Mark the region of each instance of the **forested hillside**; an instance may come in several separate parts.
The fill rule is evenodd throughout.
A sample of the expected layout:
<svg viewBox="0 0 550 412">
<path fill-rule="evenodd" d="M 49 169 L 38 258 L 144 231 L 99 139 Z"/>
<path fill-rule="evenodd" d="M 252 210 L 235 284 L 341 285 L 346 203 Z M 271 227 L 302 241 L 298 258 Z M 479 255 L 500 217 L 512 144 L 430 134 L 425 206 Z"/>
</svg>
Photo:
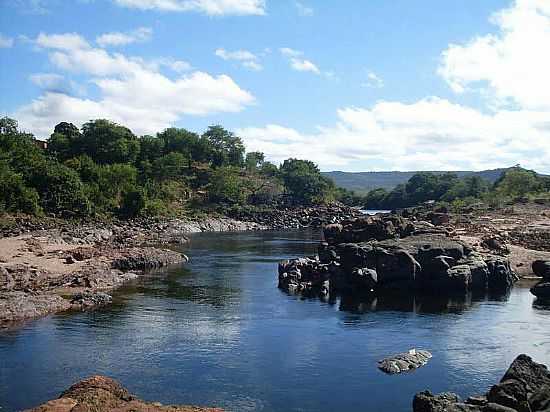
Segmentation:
<svg viewBox="0 0 550 412">
<path fill-rule="evenodd" d="M 352 172 L 332 171 L 330 172 L 322 172 L 323 175 L 332 179 L 337 186 L 360 193 L 364 193 L 374 189 L 382 188 L 387 190 L 391 190 L 400 184 L 404 184 L 412 177 L 416 174 L 423 172 L 415 171 L 403 172 L 399 171 L 363 172 Z M 500 168 L 498 169 L 486 170 L 477 172 L 471 171 L 441 172 L 443 171 L 424 172 L 426 173 L 437 174 L 454 173 L 460 178 L 471 176 L 478 176 L 493 184 L 508 168 Z"/>
<path fill-rule="evenodd" d="M 1 118 L 0 123 L 0 212 L 22 212 L 32 214 L 48 214 L 65 217 L 124 217 L 185 214 L 204 209 L 247 206 L 270 207 L 276 204 L 297 205 L 311 205 L 333 201 L 341 191 L 336 189 L 332 181 L 321 175 L 317 166 L 308 160 L 288 159 L 278 166 L 266 161 L 262 152 L 246 152 L 242 139 L 220 126 L 211 126 L 201 135 L 179 128 L 170 128 L 151 136 L 137 136 L 128 128 L 103 119 L 89 121 L 80 128 L 64 121 L 56 126 L 46 144 L 38 141 L 30 134 L 20 131 L 15 119 Z"/>
</svg>

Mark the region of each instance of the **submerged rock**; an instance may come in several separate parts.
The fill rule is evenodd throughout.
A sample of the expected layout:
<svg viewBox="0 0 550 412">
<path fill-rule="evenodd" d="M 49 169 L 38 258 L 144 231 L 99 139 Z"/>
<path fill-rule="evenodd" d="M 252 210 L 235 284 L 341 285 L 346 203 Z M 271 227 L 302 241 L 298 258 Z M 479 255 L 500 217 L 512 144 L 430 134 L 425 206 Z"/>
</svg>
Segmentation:
<svg viewBox="0 0 550 412">
<path fill-rule="evenodd" d="M 94 376 L 77 383 L 61 394 L 60 398 L 48 402 L 35 408 L 27 410 L 26 412 L 72 412 L 74 411 L 83 412 L 115 411 L 120 412 L 223 412 L 222 409 L 214 408 L 205 408 L 189 406 L 164 406 L 159 403 L 149 403 L 141 400 L 131 394 L 115 380 L 102 376 Z"/>
<path fill-rule="evenodd" d="M 433 355 L 429 351 L 412 349 L 408 352 L 395 355 L 380 361 L 379 362 L 378 368 L 384 372 L 390 374 L 396 374 L 413 370 L 425 365 Z"/>
</svg>

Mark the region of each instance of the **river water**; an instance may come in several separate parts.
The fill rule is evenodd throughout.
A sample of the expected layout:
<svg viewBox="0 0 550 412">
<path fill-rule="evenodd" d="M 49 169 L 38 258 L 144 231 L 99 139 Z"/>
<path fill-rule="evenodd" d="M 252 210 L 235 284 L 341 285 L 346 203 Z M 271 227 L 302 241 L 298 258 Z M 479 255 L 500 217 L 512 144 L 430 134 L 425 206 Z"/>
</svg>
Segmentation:
<svg viewBox="0 0 550 412">
<path fill-rule="evenodd" d="M 128 285 L 116 293 L 114 305 L 93 312 L 60 314 L 32 322 L 20 329 L 0 332 L 0 407 L 1 412 L 20 410 L 56 397 L 73 383 L 92 374 L 103 374 L 115 378 L 140 398 L 165 403 L 214 405 L 233 411 L 409 411 L 414 393 L 429 388 L 435 392 L 449 390 L 465 395 L 483 392 L 500 378 L 507 367 L 519 353 L 527 353 L 536 360 L 550 365 L 550 309 L 533 306 L 533 297 L 526 288 L 515 288 L 509 296 L 456 299 L 385 298 L 366 302 L 338 298 L 327 302 L 290 296 L 277 289 L 277 264 L 279 260 L 313 253 L 319 234 L 311 232 L 267 232 L 263 233 L 195 234 L 185 250 L 191 257 L 190 264 L 151 275 Z M 385 375 L 376 368 L 378 359 L 413 348 L 429 349 L 434 356 L 428 365 L 414 372 L 395 376 Z"/>
</svg>

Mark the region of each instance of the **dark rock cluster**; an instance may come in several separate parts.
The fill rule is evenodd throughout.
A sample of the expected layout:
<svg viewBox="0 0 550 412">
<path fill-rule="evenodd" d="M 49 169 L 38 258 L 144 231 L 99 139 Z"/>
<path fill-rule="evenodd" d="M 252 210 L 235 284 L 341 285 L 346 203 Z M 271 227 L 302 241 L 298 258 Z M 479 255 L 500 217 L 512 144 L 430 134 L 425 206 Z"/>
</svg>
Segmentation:
<svg viewBox="0 0 550 412">
<path fill-rule="evenodd" d="M 327 205 L 310 207 L 283 207 L 261 210 L 252 209 L 252 210 L 243 209 L 236 211 L 229 211 L 228 215 L 233 218 L 242 221 L 253 222 L 274 230 L 295 229 L 310 227 L 319 228 L 327 224 L 336 223 L 356 217 L 362 216 L 362 214 L 358 209 L 335 203 Z"/>
<path fill-rule="evenodd" d="M 507 258 L 501 256 L 476 252 L 464 243 L 452 237 L 446 228 L 434 226 L 427 222 L 414 222 L 396 215 L 386 216 L 364 217 L 325 226 L 324 231 L 325 241 L 318 247 L 318 256 L 281 262 L 279 266 L 279 287 L 290 292 L 325 295 L 331 290 L 357 292 L 361 293 L 394 290 L 460 293 L 471 291 L 507 291 L 517 279 Z"/>
<path fill-rule="evenodd" d="M 420 412 L 545 412 L 550 411 L 550 373 L 545 365 L 536 363 L 528 355 L 519 355 L 514 361 L 499 383 L 491 387 L 485 395 L 471 397 L 463 402 L 458 395 L 451 393 L 443 393 L 435 395 L 428 391 L 417 393 L 413 401 L 413 412 Z"/>
<path fill-rule="evenodd" d="M 535 286 L 531 288 L 531 293 L 536 296 L 540 299 L 544 301 L 550 301 L 550 261 L 536 260 L 532 265 L 532 269 L 534 274 L 542 278 L 542 280 L 535 285 Z"/>
</svg>

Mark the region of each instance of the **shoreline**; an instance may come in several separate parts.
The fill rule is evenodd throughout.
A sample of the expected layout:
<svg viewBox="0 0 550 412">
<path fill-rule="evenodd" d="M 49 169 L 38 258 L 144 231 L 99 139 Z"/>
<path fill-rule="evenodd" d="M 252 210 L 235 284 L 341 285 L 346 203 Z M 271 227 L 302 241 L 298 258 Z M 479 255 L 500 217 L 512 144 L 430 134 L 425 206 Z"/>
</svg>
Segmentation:
<svg viewBox="0 0 550 412">
<path fill-rule="evenodd" d="M 290 212 L 285 210 L 268 212 L 248 216 L 252 221 L 239 220 L 229 216 L 209 216 L 199 219 L 148 219 L 107 222 L 87 222 L 77 223 L 63 220 L 22 217 L 4 218 L 0 233 L 0 329 L 18 327 L 26 321 L 69 310 L 88 310 L 111 303 L 112 298 L 108 293 L 130 280 L 137 278 L 150 270 L 184 263 L 188 260 L 185 255 L 169 248 L 184 244 L 188 241 L 187 235 L 195 233 L 279 230 L 289 230 L 307 227 L 318 227 L 335 220 L 344 219 L 359 213 L 351 208 L 339 206 L 314 208 L 297 208 Z"/>
</svg>

